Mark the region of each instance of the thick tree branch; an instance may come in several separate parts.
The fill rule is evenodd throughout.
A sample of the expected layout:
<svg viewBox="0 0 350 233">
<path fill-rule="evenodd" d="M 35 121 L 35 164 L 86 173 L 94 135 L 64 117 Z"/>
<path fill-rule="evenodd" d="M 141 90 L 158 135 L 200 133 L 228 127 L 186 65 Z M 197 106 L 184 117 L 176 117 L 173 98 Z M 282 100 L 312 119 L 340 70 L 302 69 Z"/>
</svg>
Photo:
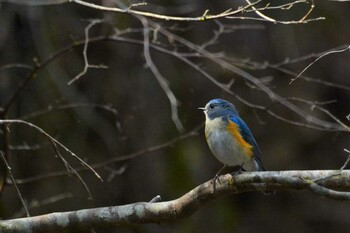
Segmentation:
<svg viewBox="0 0 350 233">
<path fill-rule="evenodd" d="M 299 190 L 307 189 L 319 195 L 333 199 L 340 200 L 350 200 L 350 193 L 343 190 L 350 190 L 350 170 L 318 170 L 316 171 L 301 171 L 259 172 L 245 173 L 233 177 L 229 174 L 221 176 L 216 186 L 216 192 L 213 193 L 213 186 L 211 180 L 195 188 L 177 199 L 163 202 L 141 202 L 124 205 L 80 210 L 68 212 L 54 213 L 33 217 L 24 218 L 0 221 L 0 232 L 6 233 L 20 232 L 24 233 L 29 232 L 33 233 L 42 232 L 63 232 L 75 230 L 82 230 L 92 228 L 101 228 L 122 225 L 136 224 L 155 223 L 170 221 L 186 217 L 193 213 L 209 202 L 223 196 L 245 192 L 254 191 L 290 190 L 294 189 Z"/>
</svg>

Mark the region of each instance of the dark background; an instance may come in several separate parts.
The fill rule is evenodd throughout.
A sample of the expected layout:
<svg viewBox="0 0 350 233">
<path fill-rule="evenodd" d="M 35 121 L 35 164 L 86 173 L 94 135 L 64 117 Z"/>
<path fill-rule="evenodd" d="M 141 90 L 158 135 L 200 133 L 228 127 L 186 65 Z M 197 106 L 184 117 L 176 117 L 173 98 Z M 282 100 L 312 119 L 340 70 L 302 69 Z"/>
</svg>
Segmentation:
<svg viewBox="0 0 350 233">
<path fill-rule="evenodd" d="M 89 44 L 88 55 L 90 64 L 105 64 L 109 69 L 91 69 L 73 85 L 66 84 L 83 69 L 83 46 L 77 46 L 53 60 L 50 64 L 38 70 L 35 76 L 25 87 L 10 109 L 7 119 L 25 119 L 39 126 L 91 165 L 160 144 L 180 135 L 171 118 L 170 104 L 159 84 L 145 62 L 142 45 L 111 41 L 101 41 Z M 74 175 L 48 177 L 52 172 L 65 170 L 65 166 L 55 154 L 48 140 L 32 128 L 22 125 L 12 125 L 9 132 L 11 149 L 8 157 L 14 176 L 19 179 L 42 175 L 43 179 L 18 185 L 24 198 L 30 205 L 38 201 L 39 205 L 30 209 L 31 215 L 101 206 L 117 205 L 150 200 L 158 194 L 165 200 L 175 199 L 200 184 L 212 178 L 222 165 L 211 155 L 201 128 L 199 135 L 182 140 L 164 149 L 118 163 L 112 163 L 98 170 L 105 182 L 101 182 L 89 171 L 80 172 L 91 192 L 95 202 L 90 202 L 86 191 Z M 169 82 L 171 89 L 179 101 L 179 116 L 187 132 L 204 123 L 204 114 L 196 109 L 205 105 L 210 99 L 220 97 L 233 102 L 253 132 L 262 152 L 265 167 L 269 170 L 308 170 L 339 169 L 348 157 L 343 148 L 348 148 L 349 137 L 347 133 L 316 130 L 292 125 L 277 119 L 266 113 L 247 106 L 219 88 L 195 70 L 172 56 L 151 50 L 152 59 L 161 73 Z M 258 192 L 240 194 L 219 199 L 202 208 L 191 217 L 169 224 L 157 224 L 118 228 L 104 232 L 326 232 L 347 232 L 350 226 L 348 219 L 349 203 L 323 199 L 308 191 L 285 191 L 272 196 L 266 196 Z M 139 29 L 129 37 L 142 40 L 142 24 L 132 16 L 102 12 L 71 3 L 47 6 L 28 6 L 3 3 L 0 10 L 0 106 L 4 107 L 19 85 L 30 74 L 27 68 L 7 68 L 7 64 L 21 64 L 34 65 L 36 60 L 41 62 L 63 48 L 84 39 L 84 30 L 88 23 L 87 19 L 103 19 L 109 23 L 95 25 L 90 32 L 91 36 L 106 35 L 115 28 L 122 29 L 130 28 Z M 345 47 L 350 37 L 350 4 L 345 2 L 317 1 L 316 6 L 310 17 L 326 17 L 322 21 L 287 25 L 245 20 L 219 20 L 224 24 L 236 27 L 231 33 L 222 34 L 216 43 L 206 48 L 210 53 L 224 52 L 227 57 L 241 61 L 254 61 L 260 63 L 273 64 L 334 48 Z M 305 76 L 339 85 L 340 88 L 299 79 L 289 86 L 291 76 L 272 68 L 260 69 L 244 69 L 256 77 L 271 78 L 269 87 L 283 97 L 295 97 L 312 101 L 337 101 L 323 107 L 347 124 L 346 116 L 350 113 L 349 97 L 350 83 L 350 56 L 348 52 L 332 54 L 321 59 L 307 70 Z M 153 5 L 137 8 L 163 14 L 185 16 L 199 16 L 207 9 L 212 14 L 243 5 L 243 1 L 170 1 L 163 5 Z M 265 94 L 248 84 L 243 78 L 224 69 L 205 59 L 193 58 L 195 62 L 221 82 L 227 83 L 232 79 L 236 80 L 231 89 L 243 98 L 257 104 L 268 105 L 270 101 Z M 214 21 L 196 22 L 174 22 L 156 21 L 163 27 L 176 27 L 185 29 L 172 32 L 198 45 L 208 41 L 219 27 Z M 1 195 L 1 219 L 23 216 L 22 207 L 13 186 L 7 185 Z M 281 10 L 267 11 L 266 14 L 281 20 L 299 20 L 311 6 L 302 4 L 288 11 Z M 25 117 L 32 113 L 57 106 L 85 103 L 98 104 L 115 109 L 117 113 L 94 107 L 76 107 L 53 111 L 33 117 Z M 298 73 L 316 57 L 283 66 L 293 72 Z M 282 106 L 276 106 L 275 111 L 302 122 Z M 62 154 L 73 167 L 81 167 L 80 163 L 62 150 Z M 63 200 L 41 202 L 58 195 L 64 195 Z M 321 119 L 332 120 L 317 111 L 310 111 Z M 31 150 L 17 150 L 20 145 L 28 145 Z M 167 42 L 166 48 L 172 50 L 175 45 Z M 309 111 L 310 107 L 296 102 L 301 107 Z M 2 136 L 1 146 L 4 151 L 4 140 Z M 115 171 L 123 173 L 111 176 Z M 165 44 L 165 38 L 158 38 Z"/>
</svg>

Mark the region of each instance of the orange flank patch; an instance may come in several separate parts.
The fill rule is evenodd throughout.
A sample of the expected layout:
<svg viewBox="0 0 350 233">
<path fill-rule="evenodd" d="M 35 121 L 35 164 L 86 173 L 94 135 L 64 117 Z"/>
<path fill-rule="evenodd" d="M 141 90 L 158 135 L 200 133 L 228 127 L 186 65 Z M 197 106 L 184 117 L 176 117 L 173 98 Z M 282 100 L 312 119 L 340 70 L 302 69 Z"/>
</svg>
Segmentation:
<svg viewBox="0 0 350 233">
<path fill-rule="evenodd" d="M 233 122 L 229 120 L 229 124 L 227 125 L 227 129 L 233 136 L 242 147 L 244 151 L 249 157 L 253 157 L 253 149 L 252 151 L 253 146 L 244 140 L 240 133 L 238 125 Z"/>
</svg>

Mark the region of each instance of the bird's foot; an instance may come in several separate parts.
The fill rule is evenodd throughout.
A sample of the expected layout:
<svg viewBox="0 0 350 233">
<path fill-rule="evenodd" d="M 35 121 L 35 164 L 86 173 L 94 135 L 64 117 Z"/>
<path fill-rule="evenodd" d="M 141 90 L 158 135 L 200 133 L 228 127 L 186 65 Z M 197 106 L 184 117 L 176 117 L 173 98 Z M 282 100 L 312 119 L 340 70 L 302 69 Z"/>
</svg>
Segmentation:
<svg viewBox="0 0 350 233">
<path fill-rule="evenodd" d="M 214 178 L 213 179 L 213 193 L 217 192 L 216 191 L 216 182 L 217 180 L 219 184 L 221 184 L 220 181 L 220 177 L 219 179 L 220 174 L 226 167 L 226 165 L 224 165 L 216 174 Z"/>
<path fill-rule="evenodd" d="M 245 169 L 243 168 L 243 164 L 241 164 L 237 170 L 231 173 L 230 172 L 231 176 L 235 176 L 243 173 L 244 171 L 245 173 Z"/>
</svg>

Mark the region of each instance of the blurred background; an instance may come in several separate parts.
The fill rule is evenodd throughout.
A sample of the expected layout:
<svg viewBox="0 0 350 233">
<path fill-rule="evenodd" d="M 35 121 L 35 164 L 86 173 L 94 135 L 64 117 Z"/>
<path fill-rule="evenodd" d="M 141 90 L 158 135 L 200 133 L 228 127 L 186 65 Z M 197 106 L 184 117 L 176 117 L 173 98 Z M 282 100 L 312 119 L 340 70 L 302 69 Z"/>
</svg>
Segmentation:
<svg viewBox="0 0 350 233">
<path fill-rule="evenodd" d="M 178 101 L 178 115 L 184 130 L 180 130 L 173 122 L 170 101 L 146 61 L 143 46 L 143 27 L 139 18 L 129 15 L 98 11 L 72 3 L 43 6 L 19 5 L 7 2 L 0 5 L 0 103 L 2 118 L 26 120 L 40 127 L 96 169 L 103 179 L 103 183 L 90 171 L 79 171 L 83 165 L 60 147 L 58 156 L 47 138 L 31 127 L 14 124 L 1 130 L 1 150 L 5 152 L 14 176 L 31 215 L 148 201 L 159 194 L 164 201 L 174 199 L 213 177 L 222 166 L 211 154 L 204 137 L 204 114 L 197 109 L 204 106 L 211 98 L 223 98 L 233 102 L 253 132 L 262 152 L 262 159 L 267 170 L 308 170 L 339 169 L 348 157 L 343 148 L 349 149 L 349 133 L 336 130 L 320 130 L 289 124 L 252 105 L 270 106 L 274 112 L 295 122 L 306 122 L 280 104 L 274 103 L 266 94 L 240 76 L 199 55 L 194 50 L 154 30 L 150 31 L 150 52 L 153 63 L 168 84 Z M 349 2 L 318 1 L 308 18 L 326 17 L 325 19 L 304 24 L 278 24 L 255 20 L 221 19 L 217 21 L 187 22 L 152 20 L 155 24 L 237 66 L 259 79 L 273 91 L 313 115 L 327 121 L 336 122 L 320 111 L 311 108 L 312 104 L 323 103 L 322 107 L 347 124 L 346 116 L 350 114 L 350 52 L 334 53 L 319 60 L 305 72 L 303 77 L 290 84 L 291 80 L 318 56 L 332 49 L 347 48 L 350 36 Z M 323 199 L 308 191 L 285 191 L 269 197 L 257 192 L 228 196 L 210 203 L 188 218 L 173 223 L 140 225 L 96 232 L 298 232 L 346 232 L 350 227 L 348 217 L 349 203 Z M 159 14 L 189 17 L 201 16 L 207 8 L 211 15 L 246 5 L 245 1 L 176 1 L 162 3 L 147 0 L 148 5 L 134 8 Z M 5 219 L 26 216 L 13 185 L 9 184 L 4 187 L 0 197 L 0 218 Z M 266 15 L 282 21 L 300 20 L 310 8 L 310 3 L 303 3 L 286 10 L 281 9 L 264 11 Z M 87 55 L 90 64 L 103 67 L 89 68 L 84 75 L 70 85 L 67 83 L 84 70 L 84 33 L 92 18 L 102 20 L 90 28 Z M 234 94 L 223 90 L 195 69 L 175 56 L 176 51 L 221 83 L 234 81 L 230 89 Z M 68 172 L 60 156 L 64 157 L 79 173 L 88 188 L 72 173 Z M 182 139 L 178 137 L 196 129 L 199 134 Z M 93 3 L 111 6 L 119 2 L 104 0 Z M 269 1 L 272 6 L 290 1 Z M 152 147 L 170 142 L 156 151 Z M 28 80 L 20 91 L 17 90 L 24 80 Z M 258 17 L 253 12 L 243 16 Z M 312 101 L 311 106 L 299 100 Z M 109 35 L 114 35 L 115 40 L 105 38 Z M 263 1 L 259 6 L 264 7 L 268 2 Z M 169 52 L 163 52 L 155 48 L 162 48 Z M 123 159 L 126 154 L 133 158 Z M 241 102 L 240 97 L 250 103 Z"/>
</svg>

